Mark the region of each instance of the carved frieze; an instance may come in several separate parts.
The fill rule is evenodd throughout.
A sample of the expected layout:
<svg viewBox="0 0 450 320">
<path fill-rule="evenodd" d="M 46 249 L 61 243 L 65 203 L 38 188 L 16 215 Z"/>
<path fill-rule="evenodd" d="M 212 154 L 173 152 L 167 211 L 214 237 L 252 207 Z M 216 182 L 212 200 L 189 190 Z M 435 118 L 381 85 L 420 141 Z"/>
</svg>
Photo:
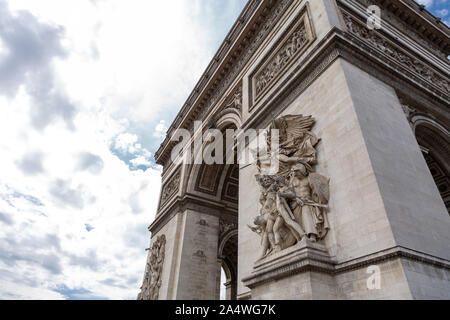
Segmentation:
<svg viewBox="0 0 450 320">
<path fill-rule="evenodd" d="M 167 181 L 162 188 L 161 192 L 161 196 L 160 207 L 161 207 L 172 197 L 178 192 L 180 183 L 181 175 L 181 171 L 179 167 L 174 174 Z"/>
<path fill-rule="evenodd" d="M 158 300 L 159 294 L 159 290 L 161 286 L 162 282 L 161 277 L 165 256 L 165 245 L 166 241 L 165 234 L 157 237 L 156 241 L 154 241 L 150 249 L 146 249 L 150 251 L 149 252 L 143 283 L 141 287 L 141 291 L 138 295 L 137 300 Z"/>
<path fill-rule="evenodd" d="M 387 22 L 396 28 L 404 35 L 421 44 L 422 48 L 428 49 L 447 62 L 447 57 L 450 48 L 449 41 L 443 41 L 439 36 L 430 37 L 430 33 L 434 30 L 425 26 L 426 22 L 422 21 L 418 18 L 418 15 L 414 16 L 405 12 L 406 7 L 392 1 L 378 0 L 354 0 L 352 1 L 360 3 L 363 7 L 365 9 L 372 5 L 377 5 L 382 8 L 382 23 Z M 445 28 L 445 24 L 432 18 L 434 20 Z M 419 13 L 426 14 L 422 9 Z"/>
<path fill-rule="evenodd" d="M 236 222 L 220 219 L 219 224 L 219 237 L 220 239 L 227 233 L 231 230 L 237 230 L 238 228 L 238 226 Z"/>
<path fill-rule="evenodd" d="M 329 229 L 327 215 L 329 195 L 329 179 L 315 172 L 314 166 L 317 162 L 315 147 L 320 140 L 311 131 L 316 121 L 310 116 L 294 115 L 287 115 L 275 120 L 269 129 L 267 143 L 268 154 L 258 157 L 257 165 L 260 172 L 256 178 L 261 188 L 260 202 L 261 208 L 259 214 L 254 220 L 254 225 L 248 227 L 261 236 L 261 247 L 260 259 L 290 247 L 301 241 L 305 236 L 309 241 L 316 242 L 323 240 Z M 279 148 L 271 148 L 270 141 L 270 135 L 273 129 L 279 130 Z M 276 172 L 267 172 L 266 167 L 274 168 L 274 162 L 278 163 Z"/>
<path fill-rule="evenodd" d="M 358 38 L 370 44 L 374 48 L 380 51 L 390 59 L 393 59 L 404 67 L 438 88 L 447 94 L 450 94 L 450 81 L 440 74 L 418 59 L 408 54 L 393 44 L 374 30 L 370 30 L 364 25 L 358 22 L 343 10 L 343 15 L 346 26 L 349 32 Z"/>
<path fill-rule="evenodd" d="M 215 81 L 213 86 L 199 103 L 191 108 L 195 109 L 191 118 L 183 127 L 193 132 L 193 121 L 205 118 L 206 114 L 218 101 L 236 78 L 238 74 L 256 51 L 285 11 L 295 0 L 272 0 L 267 2 L 267 10 L 265 10 L 265 15 L 260 17 L 259 20 L 253 22 L 250 33 L 244 42 L 241 43 L 239 47 L 233 50 L 233 54 L 228 55 L 233 57 L 228 59 L 228 63 L 222 63 L 227 69 L 217 73 L 222 75 Z M 164 164 L 165 161 L 170 160 L 170 150 L 176 143 L 170 143 L 169 139 L 173 130 L 180 126 L 185 114 L 180 113 L 168 131 L 166 138 L 161 146 L 169 145 L 163 155 L 163 148 L 161 148 L 155 153 L 155 158 L 159 164 Z M 193 95 L 192 100 L 193 102 L 201 91 L 200 89 L 196 89 L 197 94 Z M 187 103 L 183 108 L 192 107 Z M 258 1 L 253 3 L 257 5 Z M 164 167 L 166 169 L 167 163 Z"/>
<path fill-rule="evenodd" d="M 307 49 L 308 45 L 312 43 L 315 37 L 306 6 L 298 16 L 287 29 L 272 51 L 251 76 L 251 84 L 252 88 L 251 93 L 252 98 L 251 101 L 252 105 L 271 87 L 280 76 L 285 69 L 302 53 Z"/>
</svg>

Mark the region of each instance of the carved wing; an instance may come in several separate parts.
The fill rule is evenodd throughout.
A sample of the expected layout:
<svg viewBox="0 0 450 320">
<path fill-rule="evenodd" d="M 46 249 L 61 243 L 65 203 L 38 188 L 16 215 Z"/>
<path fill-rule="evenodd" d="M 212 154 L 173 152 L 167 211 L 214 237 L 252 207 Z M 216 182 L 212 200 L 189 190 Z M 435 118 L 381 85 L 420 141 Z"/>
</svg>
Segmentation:
<svg viewBox="0 0 450 320">
<path fill-rule="evenodd" d="M 293 138 L 301 135 L 311 130 L 315 123 L 315 119 L 311 116 L 295 115 L 287 115 L 277 119 L 272 122 L 270 129 L 276 129 L 280 130 L 280 144 L 282 144 L 289 140 Z M 267 142 L 270 147 L 270 134 L 271 130 L 269 129 Z"/>
<path fill-rule="evenodd" d="M 298 132 L 310 131 L 315 123 L 314 117 L 313 119 L 312 116 L 294 115 L 289 115 L 284 117 L 283 117 L 287 124 L 287 128 L 289 131 Z"/>
<path fill-rule="evenodd" d="M 309 181 L 314 195 L 318 196 L 317 197 L 316 201 L 320 204 L 326 204 L 328 203 L 330 194 L 329 189 L 329 179 L 322 175 L 317 173 L 310 173 L 309 176 Z"/>
<path fill-rule="evenodd" d="M 300 135 L 306 131 L 310 131 L 314 125 L 315 121 L 311 116 L 304 117 L 303 115 L 293 116 L 295 115 L 289 115 L 282 118 L 285 122 L 286 124 L 285 126 L 287 135 L 291 137 L 295 137 L 299 135 Z"/>
</svg>

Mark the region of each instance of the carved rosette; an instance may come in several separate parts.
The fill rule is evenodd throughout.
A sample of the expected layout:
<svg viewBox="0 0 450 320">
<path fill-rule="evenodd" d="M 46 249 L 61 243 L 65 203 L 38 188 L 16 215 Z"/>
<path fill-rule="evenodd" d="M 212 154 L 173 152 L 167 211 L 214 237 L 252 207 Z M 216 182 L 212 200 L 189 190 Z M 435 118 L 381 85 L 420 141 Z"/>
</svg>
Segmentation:
<svg viewBox="0 0 450 320">
<path fill-rule="evenodd" d="M 137 300 L 158 300 L 159 294 L 159 290 L 161 286 L 162 282 L 161 278 L 162 270 L 164 262 L 165 254 L 165 245 L 166 241 L 165 234 L 157 237 L 156 242 L 155 240 L 150 248 L 146 250 L 150 250 L 149 251 L 143 283 L 141 287 L 141 291 L 138 295 Z"/>
<path fill-rule="evenodd" d="M 248 227 L 261 236 L 261 247 L 260 259 L 295 245 L 305 238 L 311 242 L 318 242 L 324 239 L 329 229 L 327 215 L 329 195 L 329 179 L 320 174 L 315 172 L 314 167 L 317 163 L 315 146 L 321 141 L 311 131 L 316 121 L 311 116 L 295 115 L 287 115 L 274 120 L 268 132 L 267 148 L 268 154 L 259 157 L 257 163 L 260 174 L 255 176 L 261 187 L 260 203 L 261 207 L 259 214 L 254 220 L 254 225 Z M 279 148 L 271 147 L 270 136 L 274 129 L 279 131 Z M 276 172 L 265 170 L 269 168 L 278 168 Z"/>
</svg>

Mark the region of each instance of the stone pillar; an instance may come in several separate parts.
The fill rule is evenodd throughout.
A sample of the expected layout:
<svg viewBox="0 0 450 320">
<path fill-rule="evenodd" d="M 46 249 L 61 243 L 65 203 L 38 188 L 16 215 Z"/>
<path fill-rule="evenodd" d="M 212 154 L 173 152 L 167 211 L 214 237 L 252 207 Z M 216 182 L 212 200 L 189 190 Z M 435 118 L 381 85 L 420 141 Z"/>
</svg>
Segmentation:
<svg viewBox="0 0 450 320">
<path fill-rule="evenodd" d="M 175 299 L 179 300 L 182 299 L 190 300 L 207 299 L 213 300 L 218 298 L 218 292 L 220 292 L 220 265 L 217 260 L 217 256 L 219 233 L 219 218 L 214 216 L 198 212 L 188 209 L 183 213 L 183 225 L 180 240 L 179 267 L 175 276 L 179 278 L 176 282 L 176 292 Z"/>
<path fill-rule="evenodd" d="M 450 299 L 450 273 L 449 269 L 450 255 L 450 220 L 445 206 L 418 144 L 404 113 L 400 102 L 394 89 L 371 76 L 357 67 L 344 61 L 343 70 L 366 149 L 379 193 L 378 199 L 374 199 L 367 205 L 381 206 L 385 214 L 372 222 L 374 227 L 383 221 L 389 224 L 395 249 L 399 258 L 393 261 L 398 271 L 396 276 L 382 278 L 381 287 L 391 287 L 391 296 L 419 299 L 438 298 Z M 398 290 L 400 282 L 409 289 L 403 294 Z M 392 265 L 384 267 L 386 271 L 394 269 Z M 360 235 L 360 241 L 365 238 L 370 239 L 367 235 Z M 376 242 L 378 237 L 370 241 Z M 371 213 L 365 213 L 369 218 Z"/>
<path fill-rule="evenodd" d="M 238 297 L 256 299 L 404 299 L 449 298 L 450 260 L 450 221 L 445 207 L 393 88 L 344 60 L 339 58 L 327 69 L 279 115 L 313 115 L 317 122 L 312 131 L 322 140 L 317 146 L 318 163 L 315 170 L 330 178 L 329 222 L 331 230 L 321 243 L 301 243 L 257 261 L 260 238 L 251 232 L 247 226 L 258 213 L 261 207 L 258 202 L 260 192 L 254 176 L 257 172 L 254 165 L 242 166 L 240 172 L 239 224 L 239 280 Z M 369 287 L 368 282 L 371 275 L 370 270 L 375 270 L 380 278 L 380 287 Z M 255 190 L 251 194 L 242 190 Z"/>
</svg>

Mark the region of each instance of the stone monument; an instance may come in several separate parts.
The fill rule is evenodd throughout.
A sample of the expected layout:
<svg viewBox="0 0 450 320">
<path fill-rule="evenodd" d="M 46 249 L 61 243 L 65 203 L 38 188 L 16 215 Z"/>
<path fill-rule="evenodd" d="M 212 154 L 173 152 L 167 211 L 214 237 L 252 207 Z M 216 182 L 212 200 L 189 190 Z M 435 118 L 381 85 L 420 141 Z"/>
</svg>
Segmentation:
<svg viewBox="0 0 450 320">
<path fill-rule="evenodd" d="M 220 299 L 221 269 L 226 274 L 226 299 L 450 299 L 450 62 L 450 28 L 413 0 L 250 0 L 233 26 L 169 129 L 166 138 L 155 155 L 155 161 L 163 167 L 161 194 L 155 219 L 150 226 L 151 242 L 139 299 Z M 223 161 L 190 161 L 206 154 Z M 218 141 L 227 142 L 225 147 L 217 149 Z"/>
</svg>

